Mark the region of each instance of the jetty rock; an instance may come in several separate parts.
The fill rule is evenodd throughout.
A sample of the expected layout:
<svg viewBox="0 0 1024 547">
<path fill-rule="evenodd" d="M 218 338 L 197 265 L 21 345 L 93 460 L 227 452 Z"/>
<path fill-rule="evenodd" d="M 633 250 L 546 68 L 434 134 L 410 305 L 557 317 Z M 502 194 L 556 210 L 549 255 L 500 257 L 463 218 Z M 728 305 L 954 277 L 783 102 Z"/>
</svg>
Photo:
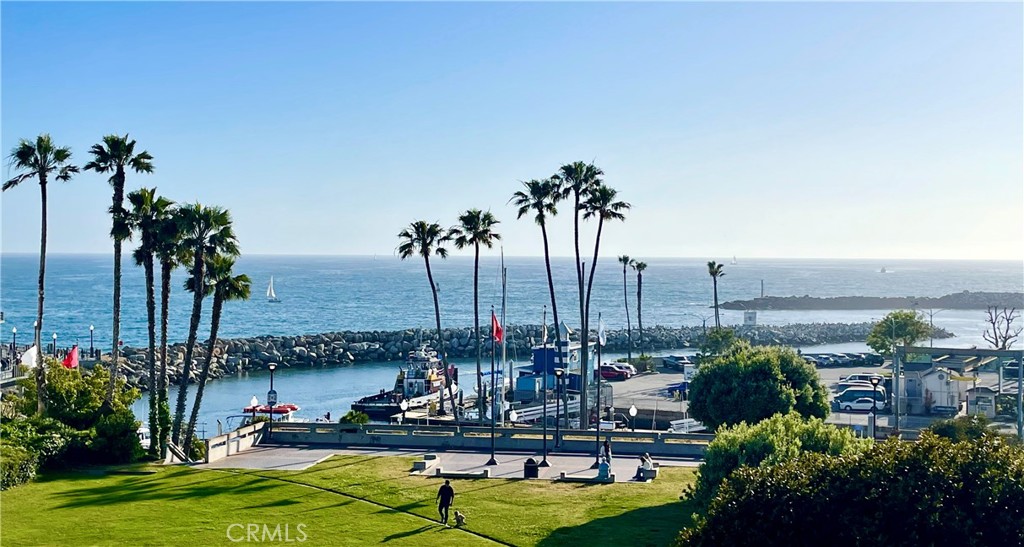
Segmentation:
<svg viewBox="0 0 1024 547">
<path fill-rule="evenodd" d="M 1019 309 L 1024 307 L 1024 293 L 1016 292 L 976 292 L 965 291 L 938 297 L 879 297 L 857 296 L 826 297 L 796 296 L 768 296 L 745 300 L 730 301 L 720 304 L 721 309 L 738 310 L 881 310 L 914 309 L 918 310 L 939 309 L 982 310 L 993 306 Z"/>
</svg>

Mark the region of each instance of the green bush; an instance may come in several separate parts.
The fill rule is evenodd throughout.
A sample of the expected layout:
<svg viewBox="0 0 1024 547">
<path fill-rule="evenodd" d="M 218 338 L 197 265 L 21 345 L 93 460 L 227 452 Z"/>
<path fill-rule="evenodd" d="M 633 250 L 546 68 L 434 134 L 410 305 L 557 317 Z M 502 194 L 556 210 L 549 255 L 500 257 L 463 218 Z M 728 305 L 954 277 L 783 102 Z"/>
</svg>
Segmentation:
<svg viewBox="0 0 1024 547">
<path fill-rule="evenodd" d="M 851 430 L 830 425 L 816 418 L 806 420 L 796 413 L 785 415 L 776 415 L 753 425 L 742 424 L 720 429 L 705 451 L 704 461 L 699 468 L 697 482 L 685 493 L 699 505 L 707 507 L 723 480 L 738 468 L 745 466 L 754 467 L 774 464 L 795 459 L 804 453 L 811 452 L 837 456 L 855 454 L 867 450 L 872 444 L 871 440 L 857 438 Z"/>
<path fill-rule="evenodd" d="M 345 424 L 365 424 L 370 422 L 370 418 L 367 414 L 357 411 L 351 410 L 339 419 L 338 423 Z"/>
<path fill-rule="evenodd" d="M 102 414 L 104 401 L 110 378 L 108 370 L 101 366 L 94 367 L 92 371 L 82 371 L 78 368 L 67 369 L 53 361 L 46 371 L 47 381 L 47 408 L 46 415 L 78 430 L 86 430 L 93 427 Z M 127 386 L 124 378 L 118 378 L 111 410 L 116 411 L 128 409 L 141 395 L 138 389 Z M 21 381 L 23 396 L 19 398 L 21 412 L 26 415 L 35 415 L 37 396 L 35 380 L 31 379 Z"/>
<path fill-rule="evenodd" d="M 992 435 L 959 444 L 926 432 L 918 443 L 908 443 L 892 439 L 858 455 L 836 457 L 812 453 L 776 465 L 741 468 L 724 481 L 705 515 L 697 515 L 693 526 L 680 532 L 676 546 L 732 545 L 881 545 L 892 546 L 941 545 L 1024 545 L 1024 450 Z"/>
<path fill-rule="evenodd" d="M 35 476 L 37 468 L 37 458 L 34 453 L 22 447 L 4 444 L 0 444 L 0 490 L 5 490 L 29 481 Z"/>
<path fill-rule="evenodd" d="M 0 438 L 4 444 L 23 448 L 36 455 L 40 468 L 62 468 L 80 461 L 86 453 L 86 447 L 91 438 L 91 431 L 78 431 L 50 418 L 21 418 L 3 422 L 0 426 Z"/>
<path fill-rule="evenodd" d="M 109 463 L 113 464 L 130 463 L 142 457 L 143 451 L 138 436 L 139 423 L 130 409 L 123 409 L 102 417 L 97 421 L 95 429 L 96 435 L 91 447 L 93 460 L 98 463 Z"/>
</svg>

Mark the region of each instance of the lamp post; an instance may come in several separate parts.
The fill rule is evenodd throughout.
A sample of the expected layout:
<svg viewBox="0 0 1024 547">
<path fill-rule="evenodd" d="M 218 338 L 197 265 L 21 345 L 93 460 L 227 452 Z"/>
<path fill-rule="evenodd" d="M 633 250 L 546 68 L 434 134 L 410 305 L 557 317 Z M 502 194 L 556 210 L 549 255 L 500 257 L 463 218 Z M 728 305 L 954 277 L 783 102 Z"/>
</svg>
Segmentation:
<svg viewBox="0 0 1024 547">
<path fill-rule="evenodd" d="M 600 460 L 601 452 L 600 437 L 602 420 L 601 413 L 601 380 L 602 376 L 601 371 L 602 363 L 601 350 L 604 340 L 604 328 L 601 316 L 601 312 L 599 312 L 598 321 L 598 327 L 599 331 L 597 345 L 597 359 L 595 368 L 596 376 L 595 380 L 596 384 L 595 402 L 596 418 L 596 431 L 595 442 L 596 450 L 595 461 L 592 468 L 596 469 L 600 467 Z"/>
<path fill-rule="evenodd" d="M 250 401 L 250 406 L 252 409 L 252 424 L 255 424 L 256 418 L 257 407 L 259 402 L 257 396 L 253 395 Z"/>
<path fill-rule="evenodd" d="M 514 424 L 518 419 L 518 414 L 515 410 L 514 407 L 509 413 L 509 421 Z"/>
<path fill-rule="evenodd" d="M 495 353 L 497 337 L 497 332 L 492 324 L 491 345 L 491 373 L 490 378 L 491 384 L 490 395 L 486 396 L 484 392 L 479 395 L 483 396 L 490 407 L 491 421 L 490 435 L 491 439 L 491 454 L 490 458 L 485 465 L 497 465 L 495 454 L 495 435 L 496 417 L 494 400 L 496 379 L 495 374 Z M 493 305 L 492 307 L 492 321 L 495 316 Z M 481 406 L 481 410 L 485 407 Z"/>
<path fill-rule="evenodd" d="M 562 411 L 562 401 L 561 397 L 562 389 L 562 383 L 565 372 L 565 369 L 561 368 L 556 368 L 554 371 L 556 378 L 556 425 L 555 448 L 560 448 L 560 426 Z"/>
<path fill-rule="evenodd" d="M 12 327 L 12 334 L 13 338 L 12 345 L 12 354 L 16 359 L 17 350 L 16 339 L 17 333 L 17 329 L 16 327 Z"/>
<path fill-rule="evenodd" d="M 404 423 L 406 416 L 406 412 L 409 408 L 409 404 L 407 400 L 403 399 L 399 404 L 402 414 L 400 419 L 400 423 Z"/>
<path fill-rule="evenodd" d="M 873 404 L 871 418 L 871 432 L 873 441 L 876 437 L 877 419 L 877 388 L 881 380 L 881 378 L 877 376 L 872 376 L 869 381 L 873 387 L 873 398 L 872 396 Z"/>
<path fill-rule="evenodd" d="M 268 392 L 267 400 L 269 419 L 268 440 L 272 439 L 272 427 L 274 415 L 274 408 L 277 403 L 277 392 L 275 391 L 273 386 L 274 382 L 274 372 L 278 364 L 274 363 L 270 363 L 267 368 L 270 372 L 270 388 Z"/>
<path fill-rule="evenodd" d="M 636 404 L 632 404 L 628 411 L 630 418 L 633 433 L 635 431 L 635 419 L 638 411 L 635 405 Z"/>
<path fill-rule="evenodd" d="M 53 357 L 56 357 L 57 340 L 58 336 L 56 332 L 54 332 L 52 336 L 53 341 L 52 352 Z"/>
<path fill-rule="evenodd" d="M 701 320 L 702 323 L 703 335 L 705 339 L 707 336 L 707 320 L 713 317 L 703 315 L 699 315 L 694 313 L 687 312 L 682 315 L 693 317 Z"/>
<path fill-rule="evenodd" d="M 95 354 L 94 349 L 94 325 L 90 325 L 89 329 L 90 333 L 90 359 L 94 358 Z"/>
</svg>

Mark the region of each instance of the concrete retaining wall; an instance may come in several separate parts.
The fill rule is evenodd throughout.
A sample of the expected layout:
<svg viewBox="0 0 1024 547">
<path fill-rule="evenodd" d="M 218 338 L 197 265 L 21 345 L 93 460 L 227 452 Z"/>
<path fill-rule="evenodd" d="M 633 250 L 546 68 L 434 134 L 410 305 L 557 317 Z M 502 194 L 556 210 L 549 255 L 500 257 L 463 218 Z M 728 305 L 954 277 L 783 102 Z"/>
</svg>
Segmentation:
<svg viewBox="0 0 1024 547">
<path fill-rule="evenodd" d="M 205 463 L 216 461 L 249 449 L 258 443 L 263 438 L 266 421 L 240 428 L 222 435 L 206 439 L 206 454 Z"/>
<path fill-rule="evenodd" d="M 282 444 L 323 445 L 450 450 L 464 450 L 489 451 L 491 444 L 490 427 L 472 427 L 368 424 L 364 425 L 317 423 L 279 422 L 274 424 L 270 441 Z M 646 452 L 653 456 L 702 457 L 707 445 L 714 436 L 709 434 L 686 434 L 620 431 L 601 433 L 601 442 L 608 437 L 612 444 L 613 455 L 638 455 Z M 498 451 L 517 451 L 540 452 L 544 442 L 541 428 L 496 428 L 494 445 Z M 596 444 L 594 431 L 562 430 L 560 452 L 595 453 Z M 555 447 L 555 429 L 548 428 L 548 450 Z"/>
</svg>

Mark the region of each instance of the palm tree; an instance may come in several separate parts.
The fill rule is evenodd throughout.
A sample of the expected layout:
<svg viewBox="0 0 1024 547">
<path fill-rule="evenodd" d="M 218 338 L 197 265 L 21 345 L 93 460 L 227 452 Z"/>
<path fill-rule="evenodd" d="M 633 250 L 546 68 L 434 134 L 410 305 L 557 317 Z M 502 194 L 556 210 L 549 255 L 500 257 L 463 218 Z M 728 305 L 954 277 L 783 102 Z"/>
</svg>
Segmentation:
<svg viewBox="0 0 1024 547">
<path fill-rule="evenodd" d="M 607 185 L 601 184 L 592 189 L 584 205 L 584 219 L 589 219 L 595 217 L 599 220 L 596 234 L 593 259 L 587 284 L 585 309 L 588 319 L 593 285 L 598 259 L 603 226 L 605 222 L 614 220 L 625 221 L 624 212 L 629 210 L 631 206 L 628 202 L 616 201 L 617 191 Z"/>
<path fill-rule="evenodd" d="M 501 239 L 501 235 L 495 231 L 496 224 L 500 223 L 491 212 L 483 212 L 479 209 L 469 209 L 459 217 L 459 225 L 452 228 L 448 233 L 454 240 L 454 244 L 459 250 L 472 245 L 474 249 L 474 281 L 473 285 L 474 299 L 474 335 L 476 342 L 476 368 L 478 403 L 482 418 L 484 396 L 481 367 L 482 353 L 480 337 L 478 284 L 480 245 L 492 248 L 494 243 Z"/>
<path fill-rule="evenodd" d="M 561 333 L 557 305 L 554 288 L 547 231 L 547 219 L 557 215 L 557 204 L 561 198 L 560 180 L 556 178 L 540 180 L 532 180 L 523 182 L 524 190 L 516 191 L 510 200 L 511 204 L 518 208 L 516 219 L 520 219 L 534 211 L 534 222 L 541 227 L 547 277 L 553 316 L 556 344 L 556 353 L 558 357 L 560 366 L 561 349 L 560 338 Z"/>
<path fill-rule="evenodd" d="M 140 244 L 132 254 L 137 265 L 143 266 L 145 277 L 148 335 L 149 409 L 149 425 L 152 439 L 160 438 L 160 428 L 158 416 L 159 398 L 156 376 L 156 336 L 154 266 L 154 255 L 157 249 L 160 226 L 166 219 L 173 202 L 156 194 L 156 189 L 142 188 L 127 195 L 131 208 L 128 217 L 128 224 L 140 234 Z M 151 441 L 149 450 L 151 455 L 157 455 L 158 443 Z"/>
<path fill-rule="evenodd" d="M 159 440 L 161 459 L 166 457 L 167 445 L 171 432 L 171 420 L 168 397 L 167 348 L 168 312 L 171 287 L 171 274 L 175 268 L 188 262 L 188 253 L 182 242 L 182 216 L 180 208 L 172 207 L 167 212 L 167 216 L 158 224 L 155 253 L 161 264 L 161 308 L 160 331 L 160 356 L 161 364 L 158 389 L 159 395 L 158 409 L 159 415 L 159 434 L 153 430 L 151 437 Z"/>
<path fill-rule="evenodd" d="M 119 330 L 121 283 L 121 254 L 122 242 L 132 235 L 127 223 L 127 213 L 123 206 L 126 167 L 140 173 L 149 173 L 153 171 L 152 156 L 146 151 L 135 153 L 136 140 L 129 140 L 128 134 L 124 136 L 112 135 L 103 136 L 103 144 L 94 144 L 89 152 L 94 158 L 84 166 L 84 170 L 93 170 L 99 173 L 112 173 L 108 180 L 113 187 L 113 199 L 110 211 L 112 218 L 111 236 L 114 242 L 113 314 L 112 368 L 105 403 L 109 405 L 112 399 L 119 368 Z"/>
<path fill-rule="evenodd" d="M 647 264 L 644 262 L 638 261 L 633 264 L 633 268 L 637 273 L 637 310 L 639 334 L 639 347 L 641 356 L 644 356 L 644 343 L 642 323 L 642 272 L 647 268 Z"/>
<path fill-rule="evenodd" d="M 437 255 L 443 259 L 447 257 L 448 252 L 444 245 L 450 241 L 450 235 L 437 223 L 430 223 L 421 220 L 413 222 L 398 234 L 400 241 L 398 248 L 399 255 L 402 260 L 418 255 L 423 257 L 427 275 L 433 298 L 439 348 L 451 405 L 456 424 L 459 423 L 448 365 L 447 355 L 444 349 L 443 334 L 442 334 L 437 287 L 433 280 L 429 258 L 431 254 Z M 440 410 L 443 415 L 444 407 L 442 396 Z"/>
<path fill-rule="evenodd" d="M 716 329 L 720 329 L 719 302 L 718 303 L 717 285 L 718 279 L 724 276 L 723 265 L 713 261 L 707 262 L 708 272 L 713 281 L 713 288 L 714 308 Z"/>
<path fill-rule="evenodd" d="M 38 279 L 37 317 L 34 330 L 34 342 L 36 349 L 36 368 L 35 375 L 37 391 L 37 411 L 41 416 L 46 411 L 46 382 L 41 341 L 41 333 L 43 326 L 44 288 L 46 257 L 47 225 L 47 182 L 51 175 L 58 181 L 67 182 L 79 170 L 76 166 L 69 164 L 71 157 L 70 147 L 56 147 L 48 134 L 40 134 L 34 142 L 26 139 L 21 139 L 8 158 L 8 165 L 22 172 L 4 183 L 1 190 L 5 192 L 25 181 L 34 178 L 39 181 L 41 196 L 41 226 L 40 259 Z"/>
<path fill-rule="evenodd" d="M 619 264 L 620 262 L 623 267 L 623 284 L 624 304 L 627 321 L 627 360 L 631 361 L 632 338 L 631 333 L 631 325 L 628 302 L 627 283 L 627 268 L 633 265 L 636 262 L 627 255 L 622 255 L 618 257 Z"/>
<path fill-rule="evenodd" d="M 585 302 L 583 265 L 581 261 L 579 223 L 580 214 L 584 209 L 584 203 L 592 190 L 600 184 L 603 171 L 592 163 L 588 164 L 581 161 L 563 165 L 555 176 L 560 182 L 563 200 L 572 195 L 574 203 L 574 246 L 577 275 L 581 330 L 581 371 L 588 372 L 589 349 L 589 326 Z M 581 377 L 581 409 L 587 409 L 587 392 L 588 374 L 584 373 Z M 588 423 L 589 414 L 581 411 L 581 427 L 586 428 Z"/>
<path fill-rule="evenodd" d="M 197 392 L 181 449 L 187 454 L 191 453 L 191 443 L 193 439 L 203 395 L 214 353 L 221 315 L 224 302 L 235 300 L 247 300 L 250 295 L 251 280 L 245 275 L 233 276 L 234 257 L 226 255 L 213 255 L 207 257 L 206 286 L 203 292 L 213 294 L 211 325 L 211 333 L 207 349 L 207 354 L 199 378 Z M 195 279 L 189 279 L 189 283 L 194 283 Z"/>
<path fill-rule="evenodd" d="M 202 308 L 204 271 L 207 255 L 223 254 L 237 256 L 239 251 L 236 238 L 233 231 L 229 211 L 218 207 L 207 207 L 195 202 L 180 208 L 183 235 L 182 243 L 190 251 L 192 261 L 191 276 L 192 283 L 186 282 L 185 289 L 193 289 L 193 305 L 189 331 L 187 338 L 172 429 L 172 438 L 175 444 L 179 444 L 181 427 L 185 412 L 187 388 L 191 373 L 192 360 Z"/>
</svg>

